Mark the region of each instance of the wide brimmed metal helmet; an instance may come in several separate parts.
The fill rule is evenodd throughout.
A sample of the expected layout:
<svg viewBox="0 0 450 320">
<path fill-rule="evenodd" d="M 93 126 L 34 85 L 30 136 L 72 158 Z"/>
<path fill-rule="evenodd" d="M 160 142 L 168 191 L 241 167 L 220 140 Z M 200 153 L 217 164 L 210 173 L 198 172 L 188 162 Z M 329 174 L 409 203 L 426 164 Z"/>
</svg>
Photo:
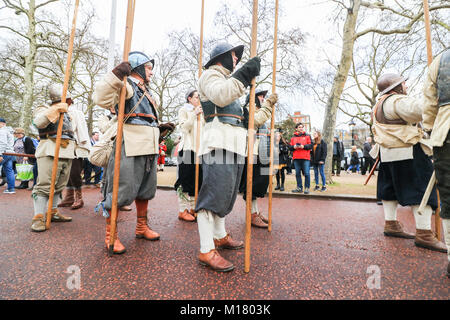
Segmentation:
<svg viewBox="0 0 450 320">
<path fill-rule="evenodd" d="M 387 74 L 385 74 L 380 77 L 377 82 L 377 87 L 379 91 L 379 95 L 383 95 L 387 93 L 408 79 L 399 74 L 391 73 Z"/>
<path fill-rule="evenodd" d="M 52 103 L 56 103 L 61 101 L 62 98 L 63 86 L 62 84 L 55 84 L 55 83 L 49 85 L 48 90 L 49 97 Z M 70 92 L 67 89 L 66 98 L 66 102 L 70 101 L 68 100 L 72 101 L 72 97 Z"/>
<path fill-rule="evenodd" d="M 152 64 L 152 68 L 154 68 L 155 64 L 155 60 L 151 58 L 142 52 L 136 51 L 132 51 L 131 53 L 130 51 L 128 58 L 128 62 L 130 63 L 132 71 L 137 73 L 138 74 L 144 79 L 146 79 L 145 66 L 148 62 Z"/>
<path fill-rule="evenodd" d="M 208 68 L 212 65 L 219 61 L 222 56 L 233 51 L 234 51 L 238 60 L 236 64 L 238 64 L 242 57 L 244 49 L 243 45 L 236 46 L 234 47 L 230 44 L 226 42 L 221 42 L 215 46 L 211 52 L 209 61 L 205 64 L 204 68 Z"/>
<path fill-rule="evenodd" d="M 257 96 L 262 95 L 264 98 L 267 94 L 268 90 L 265 90 L 258 88 L 255 91 L 255 102 L 258 107 L 260 107 L 260 104 L 258 98 L 257 100 Z M 245 105 L 245 106 L 249 104 L 250 98 L 250 94 L 247 94 Z"/>
</svg>

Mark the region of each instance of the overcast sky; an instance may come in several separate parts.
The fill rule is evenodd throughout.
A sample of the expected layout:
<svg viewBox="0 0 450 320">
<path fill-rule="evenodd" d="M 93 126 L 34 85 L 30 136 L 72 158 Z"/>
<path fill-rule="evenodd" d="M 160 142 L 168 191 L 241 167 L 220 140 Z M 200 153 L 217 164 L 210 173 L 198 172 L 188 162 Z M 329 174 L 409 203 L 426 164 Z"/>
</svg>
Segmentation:
<svg viewBox="0 0 450 320">
<path fill-rule="evenodd" d="M 167 35 L 170 31 L 188 29 L 194 32 L 200 32 L 201 0 L 171 0 L 159 1 L 137 0 L 133 30 L 132 49 L 151 53 L 167 46 Z M 308 64 L 313 68 L 322 63 L 324 57 L 317 53 L 324 48 L 323 42 L 329 39 L 330 32 L 337 32 L 337 30 L 332 31 L 332 25 L 329 18 L 335 6 L 326 1 L 308 0 L 279 0 L 282 13 L 279 18 L 279 29 L 284 30 L 294 26 L 299 26 L 304 33 L 308 33 L 307 52 L 310 52 Z M 290 106 L 292 111 L 300 111 L 311 116 L 312 127 L 322 128 L 324 109 L 314 104 L 312 97 L 304 96 L 300 95 L 279 98 Z M 111 0 L 95 0 L 94 3 L 97 9 L 99 21 L 95 27 L 98 31 L 99 36 L 108 38 L 109 34 L 111 10 Z M 214 33 L 213 19 L 224 0 L 205 0 L 205 11 L 204 34 L 205 38 Z M 122 48 L 124 39 L 127 4 L 127 0 L 117 0 L 116 38 L 115 43 Z M 227 0 L 231 7 L 239 9 L 241 0 Z M 328 55 L 333 51 L 340 55 L 339 47 L 328 47 Z M 209 56 L 209 52 L 205 52 L 204 59 Z"/>
</svg>

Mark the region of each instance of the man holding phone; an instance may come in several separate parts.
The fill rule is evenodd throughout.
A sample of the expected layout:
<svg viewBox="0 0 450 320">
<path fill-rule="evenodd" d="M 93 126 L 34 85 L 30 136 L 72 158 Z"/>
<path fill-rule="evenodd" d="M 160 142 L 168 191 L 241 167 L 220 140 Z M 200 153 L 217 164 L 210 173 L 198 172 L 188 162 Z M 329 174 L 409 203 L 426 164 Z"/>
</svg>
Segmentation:
<svg viewBox="0 0 450 320">
<path fill-rule="evenodd" d="M 310 135 L 306 133 L 303 123 L 298 123 L 295 128 L 294 137 L 291 138 L 290 144 L 290 148 L 293 152 L 293 160 L 296 172 L 297 188 L 291 191 L 297 193 L 303 193 L 302 178 L 302 171 L 305 177 L 305 189 L 304 194 L 309 194 L 310 182 L 310 153 L 313 146 L 312 140 Z"/>
</svg>

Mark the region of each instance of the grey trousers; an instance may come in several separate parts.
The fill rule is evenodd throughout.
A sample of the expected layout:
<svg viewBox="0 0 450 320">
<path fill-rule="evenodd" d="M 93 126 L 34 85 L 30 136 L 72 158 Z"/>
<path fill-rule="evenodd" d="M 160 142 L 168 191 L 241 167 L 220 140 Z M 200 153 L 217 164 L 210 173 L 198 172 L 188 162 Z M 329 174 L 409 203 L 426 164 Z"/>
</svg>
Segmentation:
<svg viewBox="0 0 450 320">
<path fill-rule="evenodd" d="M 33 188 L 32 195 L 33 197 L 40 196 L 49 198 L 53 164 L 53 157 L 45 157 L 37 158 L 37 163 L 39 175 L 38 176 L 36 185 Z M 55 185 L 55 194 L 59 194 L 63 191 L 67 184 L 70 176 L 71 167 L 72 163 L 72 159 L 59 159 L 58 164 Z"/>
<path fill-rule="evenodd" d="M 157 155 L 149 155 L 126 157 L 124 145 L 122 143 L 120 166 L 120 172 L 118 198 L 118 207 L 132 204 L 135 199 L 144 200 L 150 200 L 154 198 L 156 192 L 157 180 Z M 106 169 L 105 176 L 105 183 L 102 190 L 104 198 L 102 202 L 104 208 L 109 211 L 112 207 L 112 200 L 115 158 L 115 143 Z"/>
<path fill-rule="evenodd" d="M 245 158 L 237 154 L 220 149 L 216 149 L 202 156 L 202 164 L 203 178 L 201 188 L 199 191 L 197 204 L 195 210 L 197 212 L 203 209 L 212 212 L 220 217 L 224 217 L 232 211 L 236 199 L 245 162 Z"/>
</svg>

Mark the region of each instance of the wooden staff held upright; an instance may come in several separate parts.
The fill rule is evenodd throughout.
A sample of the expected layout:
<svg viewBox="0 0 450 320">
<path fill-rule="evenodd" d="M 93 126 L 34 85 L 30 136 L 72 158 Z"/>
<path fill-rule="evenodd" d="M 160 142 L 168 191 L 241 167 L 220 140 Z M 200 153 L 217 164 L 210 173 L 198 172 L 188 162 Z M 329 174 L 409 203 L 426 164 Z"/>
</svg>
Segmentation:
<svg viewBox="0 0 450 320">
<path fill-rule="evenodd" d="M 275 104 L 272 109 L 271 120 L 270 146 L 270 160 L 269 183 L 269 189 L 268 212 L 268 231 L 271 232 L 272 230 L 272 203 L 273 181 L 274 143 L 274 135 L 275 113 Z M 279 4 L 277 0 L 275 2 L 275 15 L 274 38 L 273 61 L 272 86 L 272 93 L 276 93 L 276 73 L 277 47 L 277 43 L 278 35 L 277 37 L 278 21 L 278 10 Z"/>
<path fill-rule="evenodd" d="M 197 205 L 198 196 L 199 174 L 199 165 L 200 161 L 199 156 L 200 136 L 201 124 L 201 114 L 197 114 L 197 130 L 196 141 L 195 152 L 196 156 L 195 169 L 195 205 Z M 201 19 L 200 42 L 199 56 L 198 77 L 200 78 L 202 71 L 202 66 L 203 44 L 203 36 L 204 14 L 204 0 L 202 0 Z"/>
<path fill-rule="evenodd" d="M 245 245 L 245 251 L 244 272 L 248 273 L 250 270 L 250 251 L 251 229 L 251 210 L 252 194 L 253 172 L 253 157 L 254 135 L 255 132 L 254 127 L 255 101 L 255 91 L 256 79 L 254 78 L 251 83 L 250 97 L 249 102 L 249 113 L 247 155 L 247 176 L 246 199 L 246 222 Z M 253 9 L 251 41 L 251 50 L 250 57 L 252 58 L 256 56 L 257 46 L 257 33 L 258 11 L 258 0 L 253 0 Z"/>
<path fill-rule="evenodd" d="M 126 91 L 127 79 L 126 75 L 123 80 L 123 86 L 120 93 L 118 116 L 118 124 L 115 150 L 114 173 L 113 185 L 112 206 L 110 214 L 111 218 L 110 235 L 108 252 L 109 256 L 113 255 L 115 236 L 115 231 L 117 227 L 118 197 L 119 186 L 121 153 L 123 136 L 123 126 Z M 125 36 L 123 56 L 123 61 L 128 61 L 128 56 L 130 51 L 134 18 L 135 4 L 135 0 L 128 0 L 128 1 Z"/>
<path fill-rule="evenodd" d="M 423 0 L 424 10 L 424 18 L 426 35 L 427 51 L 427 62 L 429 67 L 432 62 L 433 58 L 432 54 L 432 50 L 431 35 L 430 26 L 429 9 L 428 0 Z M 439 192 L 436 188 L 438 205 L 435 214 L 435 231 L 438 239 L 441 240 L 441 232 L 440 209 L 440 201 Z M 429 184 L 436 184 L 436 180 L 431 178 Z"/>
<path fill-rule="evenodd" d="M 53 203 L 55 188 L 56 181 L 56 177 L 58 169 L 59 151 L 60 151 L 63 123 L 64 114 L 62 112 L 59 116 L 56 140 L 52 171 L 47 213 L 46 214 L 46 229 L 49 229 L 51 224 L 51 218 Z M 66 99 L 69 82 L 71 67 L 71 63 L 76 26 L 76 21 L 79 4 L 79 0 L 76 0 L 70 37 L 69 42 L 68 53 L 66 65 L 64 82 L 62 95 L 61 98 L 61 103 L 65 103 Z"/>
</svg>

